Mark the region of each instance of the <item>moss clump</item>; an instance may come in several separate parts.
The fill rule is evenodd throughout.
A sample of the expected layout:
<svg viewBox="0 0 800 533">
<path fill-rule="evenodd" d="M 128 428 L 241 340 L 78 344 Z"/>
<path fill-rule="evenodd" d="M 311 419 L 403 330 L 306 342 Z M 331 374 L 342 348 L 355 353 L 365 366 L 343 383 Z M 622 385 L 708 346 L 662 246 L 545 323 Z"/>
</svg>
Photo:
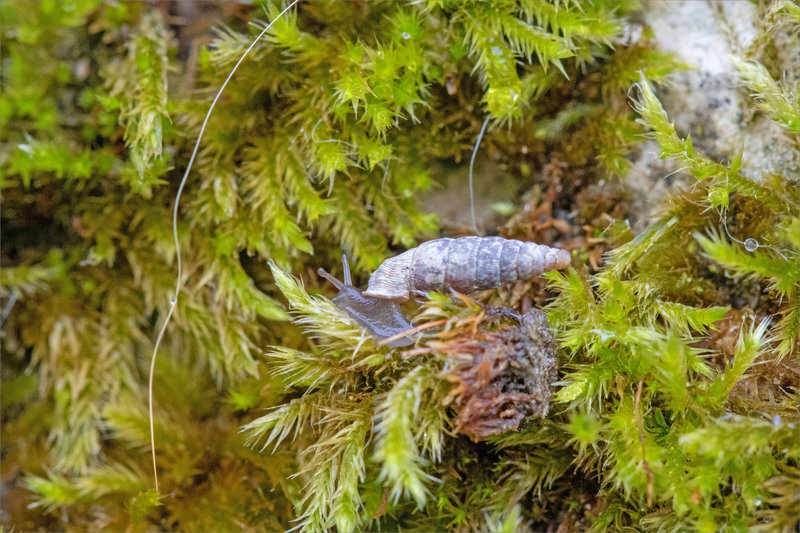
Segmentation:
<svg viewBox="0 0 800 533">
<path fill-rule="evenodd" d="M 695 150 L 689 136 L 675 131 L 650 85 L 683 65 L 652 47 L 646 27 L 637 41 L 621 40 L 641 6 L 629 2 L 301 2 L 277 22 L 234 77 L 211 120 L 180 208 L 179 236 L 184 244 L 182 289 L 156 370 L 156 429 L 162 493 L 152 490 L 145 384 L 153 340 L 171 302 L 176 255 L 169 228 L 173 198 L 210 99 L 260 28 L 245 23 L 280 12 L 277 3 L 231 8 L 228 3 L 195 5 L 193 15 L 132 2 L 2 2 L 2 171 L 3 473 L 3 527 L 28 530 L 173 530 L 394 529 L 455 530 L 590 529 L 796 529 L 797 481 L 798 184 L 795 175 L 748 176 L 736 152 L 723 164 Z M 419 209 L 418 199 L 439 180 L 429 169 L 465 159 L 487 115 L 491 122 L 482 149 L 518 179 L 530 210 L 520 209 L 503 232 L 572 249 L 575 270 L 481 295 L 482 300 L 521 311 L 544 306 L 559 349 L 560 382 L 546 419 L 522 418 L 519 428 L 475 442 L 459 433 L 453 382 L 465 382 L 474 354 L 511 335 L 513 321 L 487 319 L 476 303 L 433 294 L 415 317 L 430 336 L 405 351 L 380 346 L 323 296 L 314 272 L 347 252 L 363 275 L 393 252 L 436 233 L 436 217 Z M 656 221 L 635 236 L 623 220 L 634 211 L 623 181 L 644 131 L 696 184 L 667 201 Z M 742 58 L 737 69 L 754 106 L 796 140 L 796 91 L 791 78 L 782 79 L 764 53 Z M 210 46 L 195 41 L 183 20 L 203 21 L 205 8 L 222 27 Z M 797 12 L 792 3 L 772 4 L 760 50 L 770 50 L 773 32 Z"/>
</svg>

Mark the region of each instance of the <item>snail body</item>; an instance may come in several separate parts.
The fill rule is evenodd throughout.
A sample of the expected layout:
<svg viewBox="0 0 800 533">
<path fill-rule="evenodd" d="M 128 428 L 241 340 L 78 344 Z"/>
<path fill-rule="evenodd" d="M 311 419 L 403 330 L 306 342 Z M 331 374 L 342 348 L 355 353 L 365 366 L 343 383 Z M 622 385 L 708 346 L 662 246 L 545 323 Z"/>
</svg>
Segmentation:
<svg viewBox="0 0 800 533">
<path fill-rule="evenodd" d="M 364 297 L 403 301 L 423 291 L 451 289 L 465 294 L 496 287 L 521 280 L 525 280 L 545 272 L 566 267 L 572 258 L 567 251 L 533 243 L 498 237 L 463 237 L 431 240 L 385 261 L 370 277 L 367 289 L 362 293 Z"/>
<path fill-rule="evenodd" d="M 409 330 L 413 327 L 403 314 L 396 301 L 365 296 L 359 289 L 353 286 L 346 257 L 343 257 L 344 271 L 344 282 L 340 281 L 321 268 L 318 270 L 318 274 L 329 281 L 339 290 L 339 294 L 331 300 L 337 307 L 345 312 L 374 336 L 381 340 L 392 337 Z M 410 337 L 405 336 L 386 344 L 390 347 L 398 347 L 410 345 L 414 342 Z"/>
</svg>

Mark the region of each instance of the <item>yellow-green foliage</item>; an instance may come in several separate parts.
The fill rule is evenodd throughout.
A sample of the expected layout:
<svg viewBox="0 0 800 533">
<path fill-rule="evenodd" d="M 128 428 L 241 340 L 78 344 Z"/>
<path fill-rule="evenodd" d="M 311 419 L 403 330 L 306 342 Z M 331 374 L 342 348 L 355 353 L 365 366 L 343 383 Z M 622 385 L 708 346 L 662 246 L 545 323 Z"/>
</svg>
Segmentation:
<svg viewBox="0 0 800 533">
<path fill-rule="evenodd" d="M 297 319 L 317 341 L 311 353 L 275 349 L 268 364 L 282 375 L 304 377 L 291 381 L 306 393 L 247 426 L 255 438 L 269 433 L 268 444 L 303 425 L 319 428 L 305 448 L 302 475 L 310 477 L 307 490 L 317 496 L 304 501 L 302 525 L 309 530 L 367 524 L 369 503 L 353 499 L 343 479 L 345 448 L 331 448 L 350 431 L 365 439 L 361 423 L 344 415 L 364 408 L 364 395 L 376 397 L 370 405 L 367 445 L 376 467 L 360 463 L 353 467 L 365 496 L 374 493 L 370 485 L 388 486 L 384 511 L 401 524 L 492 529 L 519 527 L 521 501 L 543 490 L 551 498 L 573 486 L 566 472 L 571 465 L 598 482 L 602 507 L 591 518 L 593 528 L 605 530 L 630 527 L 647 529 L 746 530 L 755 526 L 785 530 L 796 507 L 797 486 L 788 476 L 799 460 L 797 393 L 776 388 L 771 399 L 752 395 L 745 382 L 759 379 L 759 365 L 777 364 L 787 355 L 797 365 L 797 329 L 791 326 L 797 304 L 799 248 L 788 230 L 798 224 L 797 185 L 774 177 L 758 184 L 740 173 L 740 156 L 725 166 L 691 149 L 691 141 L 678 136 L 648 82 L 641 78 L 636 109 L 660 145 L 663 157 L 678 160 L 698 182 L 693 192 L 672 197 L 659 218 L 645 231 L 613 251 L 605 268 L 591 279 L 574 271 L 548 275 L 558 296 L 549 304 L 549 316 L 567 357 L 555 414 L 547 422 L 492 439 L 493 455 L 481 465 L 481 452 L 449 436 L 438 445 L 471 466 L 465 478 L 448 476 L 449 454 L 430 454 L 422 440 L 432 433 L 439 440 L 453 419 L 442 408 L 437 375 L 448 356 L 405 358 L 348 333 L 349 351 L 340 342 L 346 329 L 335 323 L 337 310 L 326 300 L 310 298 L 282 272 L 274 268 L 276 283 L 298 313 Z M 731 287 L 718 287 L 723 267 L 730 279 L 764 283 L 764 304 L 742 318 L 731 353 L 708 340 L 731 311 Z M 757 207 L 765 218 L 734 227 L 741 240 L 727 234 L 738 210 Z M 420 317 L 448 316 L 446 300 L 434 298 Z M 415 522 L 403 501 L 421 508 L 429 519 Z M 330 406 L 315 418 L 299 406 Z M 307 456 L 318 446 L 330 452 L 324 461 Z M 340 500 L 355 504 L 342 519 Z M 523 507 L 526 516 L 537 519 L 537 506 Z M 743 242 L 755 238 L 756 250 Z M 361 522 L 351 521 L 361 508 Z M 435 432 L 424 424 L 435 421 Z M 776 324 L 762 309 L 770 309 Z"/>
<path fill-rule="evenodd" d="M 251 442 L 260 444 L 262 451 L 281 444 L 292 432 L 302 435 L 317 427 L 312 443 L 306 442 L 299 461 L 305 465 L 299 472 L 307 482 L 301 504 L 303 510 L 299 518 L 303 530 L 318 531 L 333 528 L 348 531 L 364 528 L 370 516 L 363 511 L 369 503 L 362 501 L 362 484 L 372 485 L 372 492 L 379 493 L 385 482 L 391 489 L 390 497 L 394 502 L 407 493 L 422 507 L 429 495 L 430 476 L 421 468 L 427 462 L 422 455 L 440 457 L 442 437 L 443 385 L 431 367 L 421 365 L 421 361 L 405 361 L 390 348 L 377 346 L 377 341 L 327 299 L 308 295 L 301 284 L 273 264 L 272 269 L 277 286 L 286 297 L 298 323 L 313 340 L 312 351 L 305 352 L 278 347 L 265 354 L 274 375 L 289 386 L 305 388 L 304 394 L 246 425 Z M 382 466 L 380 478 L 374 472 L 376 463 Z M 369 453 L 374 456 L 367 479 Z M 374 451 L 367 445 L 374 441 Z"/>
<path fill-rule="evenodd" d="M 307 531 L 377 529 L 387 520 L 391 529 L 412 522 L 421 511 L 429 528 L 472 527 L 500 527 L 496 522 L 515 524 L 521 519 L 516 504 L 530 492 L 553 484 L 569 468 L 570 456 L 562 449 L 548 449 L 566 434 L 554 427 L 526 434 L 501 436 L 492 441 L 499 455 L 493 467 L 482 473 L 473 471 L 468 483 L 458 477 L 458 470 L 475 468 L 469 463 L 477 460 L 476 450 L 465 447 L 461 453 L 448 457 L 448 450 L 460 442 L 447 434 L 453 425 L 453 417 L 447 408 L 450 385 L 441 373 L 455 362 L 442 343 L 430 343 L 431 349 L 414 356 L 381 345 L 327 299 L 308 295 L 300 281 L 272 265 L 277 286 L 287 299 L 296 321 L 312 341 L 305 351 L 276 346 L 265 354 L 268 367 L 277 379 L 304 392 L 244 426 L 250 442 L 265 453 L 290 446 L 298 451 L 298 477 L 304 484 L 297 524 Z M 460 318 L 475 317 L 476 306 L 463 306 L 435 293 L 417 316 L 418 320 L 449 318 L 445 330 L 456 326 Z M 499 471 L 510 480 L 505 485 L 487 477 L 480 485 L 476 479 Z M 529 455 L 524 460 L 520 449 L 527 449 Z"/>
<path fill-rule="evenodd" d="M 784 472 L 796 467 L 799 455 L 797 393 L 780 390 L 772 401 L 764 401 L 737 387 L 745 378 L 758 375 L 757 367 L 790 355 L 793 366 L 797 364 L 797 319 L 800 249 L 784 228 L 795 227 L 799 220 L 798 185 L 774 177 L 758 185 L 739 173 L 740 155 L 727 166 L 713 162 L 692 150 L 690 140 L 678 137 L 648 82 L 641 80 L 636 108 L 662 149 L 662 157 L 674 159 L 699 181 L 691 194 L 675 197 L 649 229 L 612 251 L 608 266 L 591 280 L 574 273 L 550 275 L 560 294 L 549 307 L 563 346 L 571 353 L 569 369 L 557 397 L 576 411 L 567 428 L 579 453 L 578 464 L 600 476 L 603 493 L 628 502 L 612 506 L 597 517 L 597 529 L 612 529 L 632 523 L 635 527 L 686 528 L 703 531 L 747 529 L 761 523 L 764 501 L 787 488 Z M 778 311 L 776 325 L 767 317 L 745 317 L 732 354 L 726 355 L 718 348 L 700 348 L 698 344 L 730 308 L 706 306 L 730 301 L 718 283 L 720 266 L 734 279 L 748 278 L 763 283 L 765 296 Z M 767 217 L 738 229 L 740 240 L 722 233 L 739 206 L 754 207 L 754 201 L 763 206 Z M 793 504 L 780 509 L 782 531 Z M 746 245 L 744 239 L 755 239 L 755 247 Z M 726 364 L 711 362 L 722 356 Z"/>
<path fill-rule="evenodd" d="M 800 311 L 797 270 L 800 227 L 796 176 L 746 177 L 738 154 L 722 164 L 694 150 L 690 138 L 677 134 L 649 84 L 683 66 L 643 38 L 627 47 L 617 40 L 640 6 L 632 2 L 523 1 L 301 2 L 274 25 L 237 72 L 212 115 L 179 209 L 178 232 L 184 249 L 182 289 L 155 373 L 155 428 L 162 493 L 153 490 L 145 384 L 153 340 L 173 297 L 176 256 L 170 226 L 174 196 L 210 99 L 261 28 L 241 20 L 273 19 L 284 6 L 271 3 L 240 7 L 205 47 L 177 32 L 183 17 L 164 16 L 175 4 L 57 0 L 7 1 L 0 3 L 2 26 L 1 162 L 2 430 L 3 529 L 22 530 L 146 530 L 233 531 L 402 529 L 515 531 L 547 528 L 566 515 L 583 514 L 576 528 L 695 529 L 795 528 L 797 507 L 797 391 L 769 388 L 770 399 L 748 393 L 763 370 L 796 363 Z M 487 115 L 492 120 L 485 141 L 510 172 L 549 162 L 543 154 L 556 153 L 589 183 L 626 174 L 643 131 L 651 131 L 664 155 L 697 179 L 695 190 L 669 199 L 659 219 L 611 253 L 607 265 L 593 278 L 579 270 L 551 277 L 550 319 L 561 345 L 562 380 L 549 418 L 478 444 L 452 433 L 448 381 L 441 376 L 459 355 L 430 348 L 410 357 L 382 346 L 317 291 L 307 273 L 336 263 L 344 250 L 364 275 L 397 249 L 411 247 L 438 229 L 435 214 L 421 211 L 418 199 L 436 183 L 430 168 L 463 160 Z M 797 89 L 750 56 L 738 62 L 740 78 L 754 105 L 796 138 Z M 418 316 L 420 320 L 467 320 L 479 311 L 433 294 Z M 740 331 L 730 353 L 710 342 L 709 335 L 738 312 Z M 628 104 L 629 85 L 639 82 L 638 117 Z M 785 1 L 770 16 L 782 20 L 797 10 Z M 760 294 L 753 308 L 742 309 L 741 294 Z M 191 48 L 197 64 L 177 60 Z M 306 275 L 308 292 L 292 273 Z"/>
<path fill-rule="evenodd" d="M 758 106 L 767 113 L 774 120 L 791 133 L 800 133 L 800 84 L 797 80 L 792 88 L 787 83 L 775 81 L 769 74 L 765 67 L 759 63 L 735 58 L 735 65 L 743 84 L 751 90 Z"/>
</svg>

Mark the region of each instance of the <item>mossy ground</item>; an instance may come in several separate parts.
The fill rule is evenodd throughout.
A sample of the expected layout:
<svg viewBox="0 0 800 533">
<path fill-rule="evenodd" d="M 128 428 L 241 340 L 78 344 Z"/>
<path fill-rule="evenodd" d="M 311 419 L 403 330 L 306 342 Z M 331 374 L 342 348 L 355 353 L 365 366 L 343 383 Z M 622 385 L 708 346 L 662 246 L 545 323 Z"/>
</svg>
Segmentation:
<svg viewBox="0 0 800 533">
<path fill-rule="evenodd" d="M 170 228 L 172 201 L 211 97 L 264 22 L 283 8 L 276 4 L 5 1 L 2 5 L 2 127 L 2 525 L 12 530 L 184 530 L 188 531 L 339 530 L 797 530 L 800 511 L 798 353 L 800 322 L 800 214 L 798 73 L 784 51 L 797 41 L 799 8 L 788 0 L 759 4 L 755 35 L 748 47 L 735 47 L 727 76 L 743 107 L 737 123 L 743 147 L 724 145 L 706 117 L 661 105 L 659 86 L 691 66 L 659 48 L 652 15 L 664 7 L 630 2 L 302 2 L 277 23 L 240 68 L 213 114 L 179 211 L 184 268 L 183 288 L 156 367 L 156 437 L 162 491 L 153 490 L 146 397 L 148 359 L 174 290 L 175 252 Z M 572 269 L 466 298 L 437 294 L 405 310 L 428 328 L 416 346 L 403 350 L 383 347 L 322 295 L 333 295 L 316 273 L 318 267 L 336 271 L 343 250 L 355 265 L 357 285 L 387 257 L 430 237 L 470 233 L 463 223 L 444 223 L 420 206 L 430 191 L 449 181 L 441 169 L 463 169 L 486 116 L 491 122 L 479 150 L 515 195 L 494 205 L 497 227 L 485 221 L 486 232 L 567 248 L 573 255 Z M 516 430 L 490 436 L 464 435 L 457 387 L 467 382 L 482 399 L 472 356 L 508 361 L 520 354 L 501 345 L 514 322 L 488 314 L 486 306 L 546 310 L 557 346 L 560 369 L 547 417 L 524 420 Z M 443 196 L 468 213 L 465 182 Z M 718 7 L 732 27 L 737 10 Z M 768 132 L 766 141 L 749 143 L 753 131 Z M 495 176 L 476 174 L 489 192 Z M 662 100 L 675 103 L 678 84 Z"/>
</svg>

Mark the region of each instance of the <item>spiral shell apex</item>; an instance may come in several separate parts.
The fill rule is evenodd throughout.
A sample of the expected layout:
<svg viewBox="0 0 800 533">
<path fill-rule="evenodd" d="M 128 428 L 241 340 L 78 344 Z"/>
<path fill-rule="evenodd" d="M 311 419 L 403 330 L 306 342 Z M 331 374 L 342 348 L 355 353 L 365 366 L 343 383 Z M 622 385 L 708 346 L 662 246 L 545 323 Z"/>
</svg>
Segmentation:
<svg viewBox="0 0 800 533">
<path fill-rule="evenodd" d="M 464 294 L 493 288 L 520 280 L 524 280 L 548 271 L 566 267 L 572 261 L 569 252 L 534 243 L 496 237 L 464 237 L 455 239 L 445 238 L 428 241 L 393 258 L 387 259 L 370 277 L 365 296 L 400 300 L 405 300 L 422 291 L 453 289 Z"/>
</svg>

